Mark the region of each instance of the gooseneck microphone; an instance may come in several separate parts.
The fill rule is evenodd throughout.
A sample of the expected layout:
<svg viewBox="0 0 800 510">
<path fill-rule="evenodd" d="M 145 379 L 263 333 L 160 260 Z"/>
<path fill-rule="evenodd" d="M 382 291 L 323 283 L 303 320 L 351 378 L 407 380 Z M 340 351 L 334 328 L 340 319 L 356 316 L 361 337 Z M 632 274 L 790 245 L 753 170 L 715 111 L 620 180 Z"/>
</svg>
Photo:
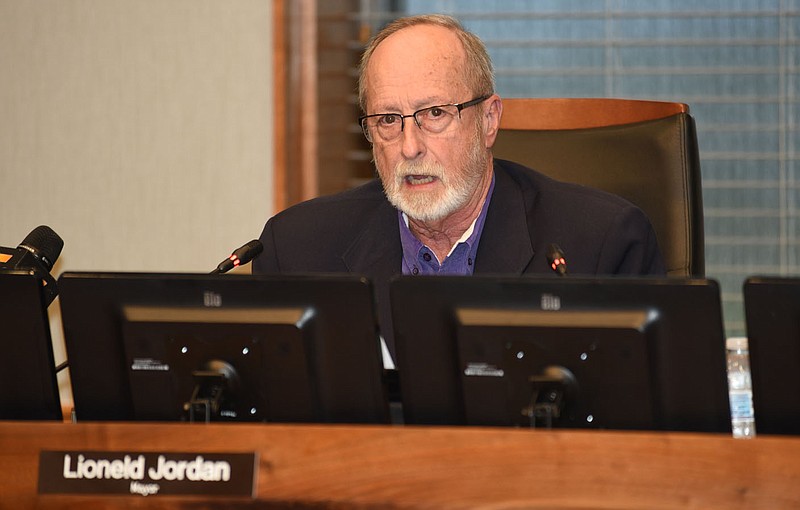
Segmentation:
<svg viewBox="0 0 800 510">
<path fill-rule="evenodd" d="M 236 250 L 227 258 L 220 263 L 215 270 L 212 271 L 211 274 L 221 274 L 241 265 L 249 262 L 257 256 L 263 251 L 263 244 L 258 240 L 252 240 Z"/>
<path fill-rule="evenodd" d="M 547 260 L 552 270 L 561 277 L 567 274 L 567 266 L 564 253 L 557 244 L 551 243 L 546 253 Z"/>
<path fill-rule="evenodd" d="M 0 270 L 10 269 L 15 270 L 24 269 L 33 270 L 38 277 L 42 279 L 46 304 L 49 305 L 57 295 L 57 288 L 55 280 L 50 273 L 63 248 L 64 242 L 49 226 L 41 225 L 32 230 L 15 249 L 0 247 Z"/>
</svg>

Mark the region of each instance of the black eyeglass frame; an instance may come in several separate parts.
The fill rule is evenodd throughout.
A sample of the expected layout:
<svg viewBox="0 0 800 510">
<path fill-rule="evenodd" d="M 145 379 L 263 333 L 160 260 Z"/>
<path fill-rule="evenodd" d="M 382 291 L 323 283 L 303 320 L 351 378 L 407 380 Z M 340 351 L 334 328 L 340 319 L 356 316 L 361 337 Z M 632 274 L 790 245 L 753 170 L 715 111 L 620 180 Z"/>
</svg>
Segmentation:
<svg viewBox="0 0 800 510">
<path fill-rule="evenodd" d="M 389 112 L 359 116 L 358 120 L 364 135 L 370 143 L 374 143 L 369 134 L 368 129 L 364 121 L 369 118 L 380 117 L 388 115 L 394 115 L 400 118 L 401 122 L 400 134 L 404 129 L 404 124 L 405 118 L 414 118 L 414 121 L 418 128 L 422 129 L 419 121 L 416 116 L 425 111 L 436 108 L 449 107 L 456 107 L 458 112 L 459 120 L 461 117 L 461 111 L 466 108 L 476 105 L 490 98 L 491 94 L 484 95 L 462 103 L 454 103 L 435 105 L 419 109 L 411 114 L 403 115 L 399 113 Z"/>
</svg>

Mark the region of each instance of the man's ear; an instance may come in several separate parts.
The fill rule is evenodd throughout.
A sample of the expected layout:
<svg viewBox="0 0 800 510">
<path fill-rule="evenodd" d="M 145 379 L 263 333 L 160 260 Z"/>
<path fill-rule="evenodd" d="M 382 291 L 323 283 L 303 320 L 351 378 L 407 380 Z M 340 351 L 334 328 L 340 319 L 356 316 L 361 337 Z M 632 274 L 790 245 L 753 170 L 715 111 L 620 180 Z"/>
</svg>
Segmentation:
<svg viewBox="0 0 800 510">
<path fill-rule="evenodd" d="M 484 119 L 484 129 L 486 148 L 490 148 L 494 145 L 497 134 L 499 130 L 503 107 L 501 98 L 496 94 L 492 94 L 484 103 L 484 109 L 483 113 Z"/>
</svg>

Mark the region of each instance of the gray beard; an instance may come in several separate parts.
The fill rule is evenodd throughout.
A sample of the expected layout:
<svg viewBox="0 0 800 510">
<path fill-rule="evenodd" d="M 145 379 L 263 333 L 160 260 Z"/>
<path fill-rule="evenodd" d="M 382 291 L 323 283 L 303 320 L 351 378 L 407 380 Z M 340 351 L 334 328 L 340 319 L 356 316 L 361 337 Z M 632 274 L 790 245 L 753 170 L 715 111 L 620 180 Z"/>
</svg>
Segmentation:
<svg viewBox="0 0 800 510">
<path fill-rule="evenodd" d="M 396 166 L 389 182 L 382 178 L 383 189 L 391 204 L 411 218 L 423 222 L 439 221 L 451 215 L 466 205 L 478 189 L 489 157 L 477 140 L 464 162 L 465 171 L 455 175 L 448 174 L 443 166 L 437 163 L 426 163 L 402 161 Z M 417 192 L 404 187 L 406 177 L 411 175 L 420 176 L 433 176 L 439 179 L 444 189 L 434 194 L 426 192 Z M 384 173 L 379 171 L 380 176 Z"/>
</svg>

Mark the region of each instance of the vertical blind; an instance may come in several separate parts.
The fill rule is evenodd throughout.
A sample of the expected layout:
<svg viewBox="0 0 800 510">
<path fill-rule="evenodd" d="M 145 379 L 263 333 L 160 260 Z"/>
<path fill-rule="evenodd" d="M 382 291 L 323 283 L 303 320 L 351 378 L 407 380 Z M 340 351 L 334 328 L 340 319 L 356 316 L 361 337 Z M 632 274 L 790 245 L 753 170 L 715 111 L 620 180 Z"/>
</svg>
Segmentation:
<svg viewBox="0 0 800 510">
<path fill-rule="evenodd" d="M 600 1 L 578 0 L 410 0 L 404 1 L 362 0 L 358 14 L 360 23 L 374 31 L 390 19 L 409 14 L 438 12 L 453 15 L 485 41 L 495 66 L 498 92 L 502 97 L 618 97 L 687 102 L 697 123 L 703 181 L 707 277 L 720 281 L 727 335 L 744 335 L 742 282 L 752 274 L 798 274 L 800 235 L 798 212 L 797 150 L 800 145 L 798 87 L 800 0 L 612 0 Z"/>
</svg>

